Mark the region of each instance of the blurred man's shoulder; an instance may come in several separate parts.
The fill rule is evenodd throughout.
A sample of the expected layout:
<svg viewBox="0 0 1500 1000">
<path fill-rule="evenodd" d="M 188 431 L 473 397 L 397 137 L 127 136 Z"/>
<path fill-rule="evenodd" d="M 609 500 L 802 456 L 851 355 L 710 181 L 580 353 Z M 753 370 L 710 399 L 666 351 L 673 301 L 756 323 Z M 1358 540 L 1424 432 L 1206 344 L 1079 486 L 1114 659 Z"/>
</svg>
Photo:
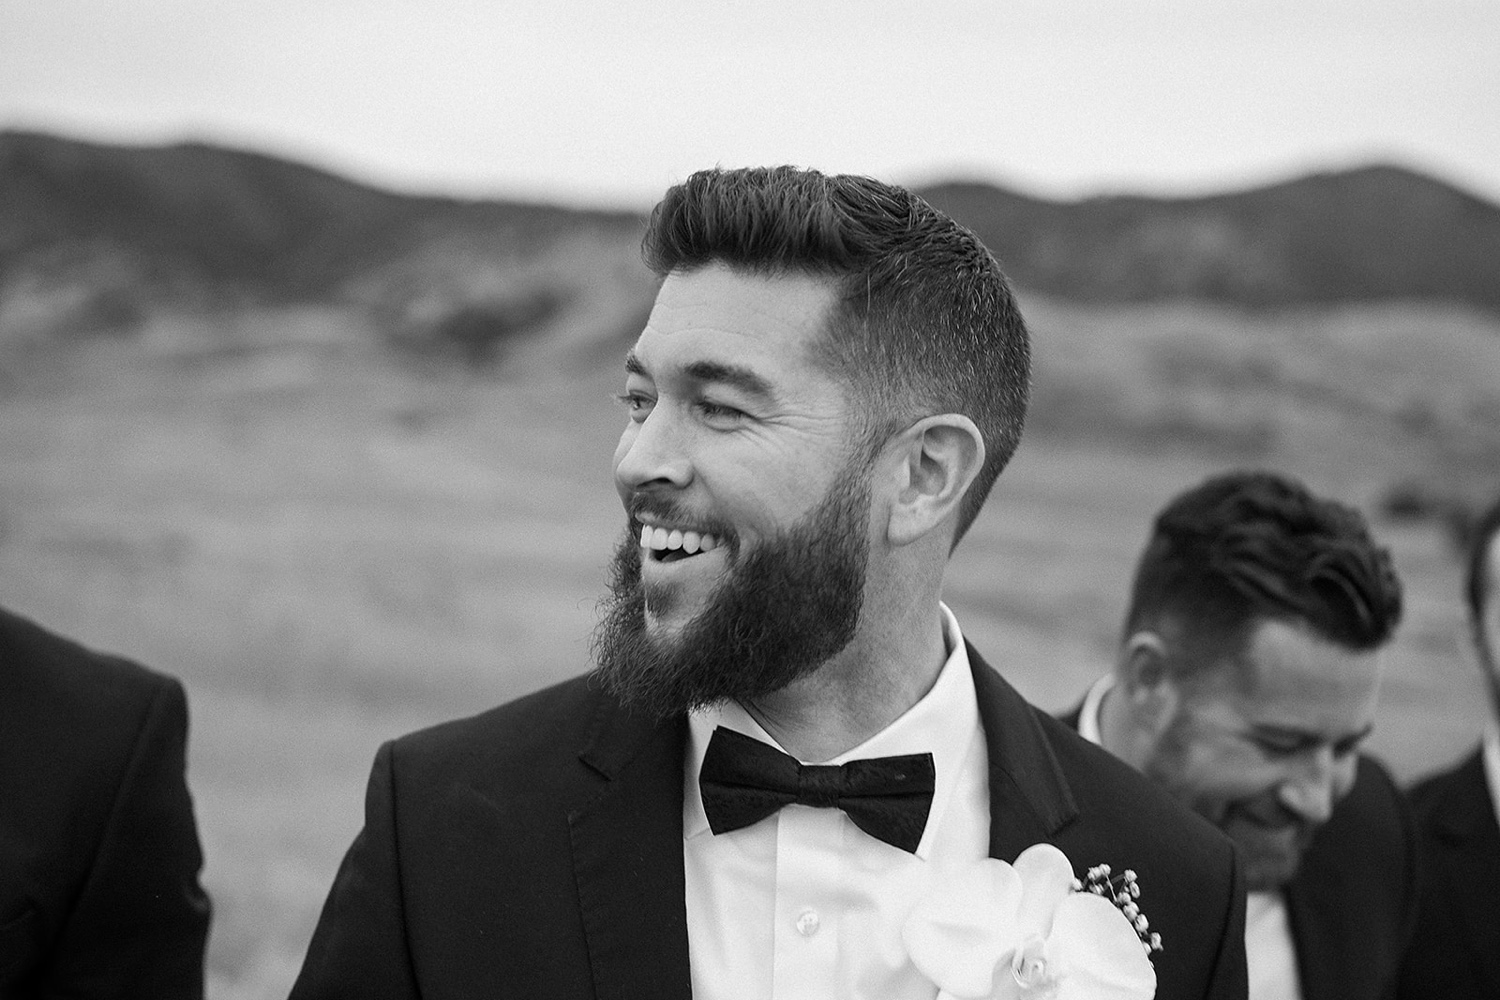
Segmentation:
<svg viewBox="0 0 1500 1000">
<path fill-rule="evenodd" d="M 625 710 L 614 696 L 603 690 L 591 675 L 584 674 L 525 695 L 472 716 L 451 720 L 409 733 L 392 742 L 391 752 L 397 768 L 417 770 L 435 778 L 523 771 L 542 774 L 554 769 L 575 767 L 597 744 L 628 748 L 654 736 L 659 730 L 682 724 L 681 720 L 657 721 Z"/>
<path fill-rule="evenodd" d="M 118 718 L 133 715 L 132 708 L 143 709 L 167 692 L 180 696 L 181 686 L 176 679 L 121 656 L 93 650 L 18 613 L 0 607 L 0 709 L 16 714 L 44 711 L 65 715 L 79 728 L 96 715 Z"/>
<path fill-rule="evenodd" d="M 1376 758 L 1360 754 L 1357 763 L 1356 777 L 1348 793 L 1337 802 L 1328 821 L 1319 829 L 1309 853 L 1315 864 L 1322 853 L 1318 848 L 1325 843 L 1340 851 L 1349 843 L 1359 843 L 1363 852 L 1377 851 L 1389 856 L 1383 860 L 1394 862 L 1408 854 L 1413 824 L 1411 808 L 1388 769 Z M 1367 855 L 1366 862 L 1374 862 L 1374 858 Z"/>
<path fill-rule="evenodd" d="M 1113 754 L 1088 741 L 1063 722 L 1038 709 L 1035 713 L 1052 749 L 1068 778 L 1079 813 L 1088 826 L 1113 839 L 1113 846 L 1121 851 L 1136 848 L 1149 853 L 1172 852 L 1186 865 L 1200 861 L 1221 875 L 1232 856 L 1232 844 L 1222 832 L 1178 801 L 1165 790 Z"/>
</svg>

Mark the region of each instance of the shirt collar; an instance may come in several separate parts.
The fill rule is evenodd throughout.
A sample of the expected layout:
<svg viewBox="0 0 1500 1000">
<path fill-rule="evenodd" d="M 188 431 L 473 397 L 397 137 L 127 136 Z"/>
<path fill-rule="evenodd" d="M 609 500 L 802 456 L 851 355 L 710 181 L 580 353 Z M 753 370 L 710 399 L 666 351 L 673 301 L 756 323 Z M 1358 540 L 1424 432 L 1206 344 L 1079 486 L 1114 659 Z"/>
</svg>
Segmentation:
<svg viewBox="0 0 1500 1000">
<path fill-rule="evenodd" d="M 939 604 L 948 656 L 932 688 L 912 708 L 863 743 L 823 763 L 841 764 L 853 759 L 921 753 L 933 754 L 935 775 L 934 795 L 922 839 L 914 855 L 925 860 L 930 852 L 935 833 L 958 784 L 964 762 L 981 731 L 972 671 L 958 622 L 946 605 Z M 689 713 L 689 742 L 685 757 L 684 808 L 684 836 L 689 839 L 709 831 L 697 778 L 714 728 L 721 725 L 784 750 L 739 703 L 727 700 Z"/>
<path fill-rule="evenodd" d="M 1091 686 L 1085 696 L 1079 715 L 1078 732 L 1086 741 L 1102 747 L 1102 733 L 1100 725 L 1100 715 L 1103 699 L 1116 683 L 1113 673 L 1106 673 Z"/>
</svg>

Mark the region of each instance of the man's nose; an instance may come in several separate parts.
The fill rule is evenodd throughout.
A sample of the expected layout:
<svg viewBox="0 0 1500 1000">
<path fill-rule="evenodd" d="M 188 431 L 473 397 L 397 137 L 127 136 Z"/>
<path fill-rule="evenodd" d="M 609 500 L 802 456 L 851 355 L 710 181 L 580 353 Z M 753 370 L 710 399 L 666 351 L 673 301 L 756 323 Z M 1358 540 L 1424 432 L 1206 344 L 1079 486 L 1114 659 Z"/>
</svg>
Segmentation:
<svg viewBox="0 0 1500 1000">
<path fill-rule="evenodd" d="M 1331 747 L 1321 747 L 1308 753 L 1299 762 L 1297 770 L 1280 786 L 1280 798 L 1283 805 L 1311 823 L 1320 824 L 1327 822 L 1339 800 L 1346 794 L 1352 785 L 1356 763 L 1354 754 L 1336 754 Z"/>
<path fill-rule="evenodd" d="M 649 486 L 685 487 L 692 479 L 692 464 L 684 431 L 659 403 L 641 422 L 630 424 L 622 436 L 615 455 L 615 479 L 620 491 L 626 492 Z"/>
</svg>

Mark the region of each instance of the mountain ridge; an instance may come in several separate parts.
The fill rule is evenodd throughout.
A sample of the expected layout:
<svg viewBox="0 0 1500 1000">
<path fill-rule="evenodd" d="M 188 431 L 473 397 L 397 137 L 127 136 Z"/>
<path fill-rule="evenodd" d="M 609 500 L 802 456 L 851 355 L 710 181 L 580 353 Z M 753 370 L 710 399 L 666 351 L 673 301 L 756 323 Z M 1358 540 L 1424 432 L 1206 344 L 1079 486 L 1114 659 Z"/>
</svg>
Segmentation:
<svg viewBox="0 0 1500 1000">
<path fill-rule="evenodd" d="M 0 132 L 0 343 L 84 330 L 126 328 L 161 309 L 218 309 L 291 302 L 336 304 L 368 310 L 397 340 L 426 345 L 459 337 L 463 354 L 491 356 L 497 343 L 566 326 L 572 303 L 586 298 L 595 323 L 616 296 L 618 315 L 637 318 L 654 285 L 636 256 L 644 215 L 628 211 L 561 207 L 544 203 L 399 193 L 295 161 L 197 142 L 158 146 L 112 145 L 15 130 Z M 1113 194 L 1058 202 L 976 180 L 921 186 L 919 193 L 978 233 L 1019 287 L 1083 303 L 1144 303 L 1188 299 L 1261 309 L 1389 300 L 1431 300 L 1500 312 L 1500 207 L 1438 179 L 1404 168 L 1379 164 L 1345 171 L 1317 173 L 1251 189 L 1182 198 Z"/>
</svg>

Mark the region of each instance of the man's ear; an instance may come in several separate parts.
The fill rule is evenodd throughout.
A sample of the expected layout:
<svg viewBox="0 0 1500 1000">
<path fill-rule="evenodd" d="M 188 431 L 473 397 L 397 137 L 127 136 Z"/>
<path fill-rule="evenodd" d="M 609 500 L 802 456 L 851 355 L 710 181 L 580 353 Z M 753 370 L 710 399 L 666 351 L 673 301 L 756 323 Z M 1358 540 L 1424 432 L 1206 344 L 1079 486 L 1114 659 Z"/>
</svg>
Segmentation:
<svg viewBox="0 0 1500 1000">
<path fill-rule="evenodd" d="M 895 487 L 888 528 L 888 540 L 895 546 L 907 545 L 929 534 L 958 512 L 960 503 L 985 462 L 985 447 L 981 433 L 971 419 L 960 414 L 941 414 L 923 418 L 893 438 L 887 452 Z"/>
<path fill-rule="evenodd" d="M 1156 734 L 1162 732 L 1175 716 L 1181 700 L 1181 692 L 1176 679 L 1169 668 L 1168 650 L 1162 637 L 1153 630 L 1141 630 L 1132 634 L 1122 646 L 1117 664 L 1117 685 L 1127 702 L 1132 718 Z"/>
</svg>

